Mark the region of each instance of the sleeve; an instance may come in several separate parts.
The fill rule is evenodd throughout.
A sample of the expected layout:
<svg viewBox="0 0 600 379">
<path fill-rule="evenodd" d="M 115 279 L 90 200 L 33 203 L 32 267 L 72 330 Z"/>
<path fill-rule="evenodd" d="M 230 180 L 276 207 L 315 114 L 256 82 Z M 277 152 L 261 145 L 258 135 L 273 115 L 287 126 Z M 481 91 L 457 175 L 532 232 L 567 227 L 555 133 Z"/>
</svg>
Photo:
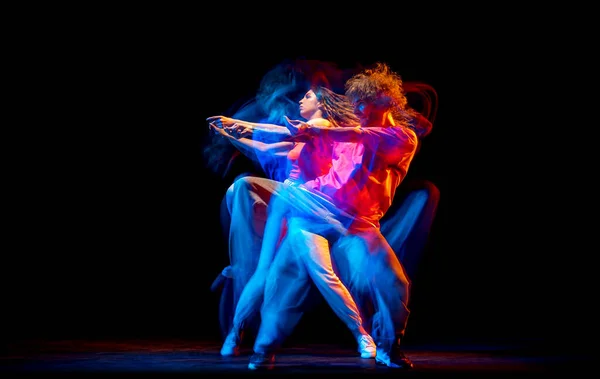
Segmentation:
<svg viewBox="0 0 600 379">
<path fill-rule="evenodd" d="M 391 165 L 401 161 L 406 154 L 413 154 L 417 148 L 418 142 L 416 134 L 411 129 L 400 127 L 384 128 L 375 127 L 361 128 L 363 136 L 363 143 L 366 148 L 375 152 L 384 158 L 384 161 Z"/>
</svg>

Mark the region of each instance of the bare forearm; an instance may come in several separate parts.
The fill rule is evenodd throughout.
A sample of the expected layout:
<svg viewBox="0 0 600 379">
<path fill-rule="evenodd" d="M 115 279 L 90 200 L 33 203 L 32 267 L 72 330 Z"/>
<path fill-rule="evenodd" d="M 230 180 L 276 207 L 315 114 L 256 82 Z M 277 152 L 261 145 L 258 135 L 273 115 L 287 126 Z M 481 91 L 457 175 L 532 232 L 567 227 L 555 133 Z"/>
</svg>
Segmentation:
<svg viewBox="0 0 600 379">
<path fill-rule="evenodd" d="M 226 138 L 241 152 L 248 157 L 252 158 L 261 153 L 268 153 L 274 155 L 287 155 L 293 146 L 293 142 L 284 142 L 266 143 L 243 137 L 237 138 L 227 135 Z"/>
<path fill-rule="evenodd" d="M 250 138 L 242 136 L 235 136 L 226 131 L 225 129 L 217 127 L 213 122 L 210 126 L 212 130 L 228 140 L 245 155 L 249 157 L 254 156 L 258 153 L 269 153 L 275 155 L 283 155 L 290 151 L 294 146 L 294 142 L 288 141 L 266 142 L 261 141 L 254 138 Z"/>
<path fill-rule="evenodd" d="M 284 126 L 277 125 L 273 124 L 263 123 L 259 123 L 243 121 L 237 122 L 244 126 L 252 129 L 254 133 L 264 133 L 264 135 L 271 138 L 275 138 L 281 140 L 290 137 L 291 135 L 290 131 Z"/>
<path fill-rule="evenodd" d="M 286 127 L 279 125 L 263 123 L 249 123 L 256 129 L 262 131 L 271 132 L 280 134 L 284 134 L 289 136 L 290 134 L 289 130 Z"/>
<path fill-rule="evenodd" d="M 290 131 L 284 126 L 267 123 L 259 123 L 242 120 L 218 115 L 220 116 L 209 116 L 206 120 L 209 124 L 221 129 L 227 130 L 229 134 L 233 134 L 239 137 L 251 137 L 255 133 L 261 135 L 261 138 L 269 140 L 278 140 L 280 141 L 291 136 Z"/>
<path fill-rule="evenodd" d="M 360 128 L 354 127 L 342 127 L 332 128 L 316 126 L 309 126 L 309 133 L 314 135 L 326 137 L 339 142 L 359 142 L 363 138 L 364 134 Z"/>
</svg>

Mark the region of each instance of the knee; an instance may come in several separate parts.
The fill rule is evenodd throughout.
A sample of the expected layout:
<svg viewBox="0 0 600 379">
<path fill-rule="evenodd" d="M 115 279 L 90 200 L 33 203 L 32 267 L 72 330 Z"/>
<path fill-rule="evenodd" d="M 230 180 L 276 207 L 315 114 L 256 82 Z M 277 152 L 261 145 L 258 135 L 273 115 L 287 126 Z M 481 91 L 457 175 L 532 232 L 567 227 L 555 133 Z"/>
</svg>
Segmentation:
<svg viewBox="0 0 600 379">
<path fill-rule="evenodd" d="M 247 176 L 238 176 L 234 181 L 230 187 L 229 186 L 228 191 L 231 191 L 232 196 L 237 195 L 248 192 L 251 187 L 251 185 L 250 181 Z"/>
<path fill-rule="evenodd" d="M 253 217 L 257 218 L 264 221 L 266 219 L 267 207 L 266 198 L 257 189 L 256 185 L 255 185 L 251 176 L 244 176 L 235 180 L 233 184 L 229 187 L 228 191 L 231 191 L 230 196 L 230 202 L 233 206 L 234 202 L 236 207 L 241 207 L 246 212 L 251 211 Z"/>
<path fill-rule="evenodd" d="M 408 278 L 402 271 L 394 270 L 389 267 L 378 266 L 374 276 L 376 282 L 378 282 L 378 287 L 383 288 L 394 289 L 394 292 L 402 298 L 408 297 L 410 292 L 410 282 Z"/>
<path fill-rule="evenodd" d="M 293 246 L 297 246 L 298 244 L 303 242 L 302 234 L 298 227 L 297 228 L 297 224 L 294 219 L 289 220 L 288 218 L 287 222 L 287 226 L 286 237 L 289 243 Z"/>
</svg>

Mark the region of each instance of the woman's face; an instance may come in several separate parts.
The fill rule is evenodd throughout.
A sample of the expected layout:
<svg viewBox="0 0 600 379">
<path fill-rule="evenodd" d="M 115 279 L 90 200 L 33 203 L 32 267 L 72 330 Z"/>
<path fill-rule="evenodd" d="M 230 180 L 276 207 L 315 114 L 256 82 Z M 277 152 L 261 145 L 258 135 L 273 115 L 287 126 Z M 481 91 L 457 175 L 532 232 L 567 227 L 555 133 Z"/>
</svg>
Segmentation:
<svg viewBox="0 0 600 379">
<path fill-rule="evenodd" d="M 320 110 L 320 103 L 317 99 L 316 94 L 310 89 L 299 102 L 299 107 L 300 115 L 304 118 L 308 120 L 314 118 L 316 113 Z"/>
</svg>

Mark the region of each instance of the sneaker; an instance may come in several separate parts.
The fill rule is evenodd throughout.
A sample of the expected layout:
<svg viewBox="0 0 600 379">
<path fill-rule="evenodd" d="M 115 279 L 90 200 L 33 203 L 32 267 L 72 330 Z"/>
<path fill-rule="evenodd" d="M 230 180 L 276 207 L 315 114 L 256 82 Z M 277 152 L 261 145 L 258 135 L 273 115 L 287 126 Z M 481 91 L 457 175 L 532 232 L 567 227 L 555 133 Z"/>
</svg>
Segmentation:
<svg viewBox="0 0 600 379">
<path fill-rule="evenodd" d="M 251 356 L 250 361 L 248 365 L 248 369 L 252 370 L 267 369 L 271 369 L 274 367 L 275 355 L 271 353 L 256 353 Z"/>
<path fill-rule="evenodd" d="M 358 340 L 358 352 L 360 352 L 362 358 L 376 358 L 376 346 L 371 336 L 367 334 L 360 336 Z"/>
<path fill-rule="evenodd" d="M 384 365 L 391 368 L 408 369 L 414 368 L 412 361 L 401 352 L 398 347 L 393 347 L 391 352 L 387 352 L 377 348 L 376 363 Z"/>
<path fill-rule="evenodd" d="M 239 346 L 241 341 L 241 337 L 232 329 L 226 338 L 224 342 L 220 351 L 221 356 L 240 356 L 240 348 Z"/>
</svg>

